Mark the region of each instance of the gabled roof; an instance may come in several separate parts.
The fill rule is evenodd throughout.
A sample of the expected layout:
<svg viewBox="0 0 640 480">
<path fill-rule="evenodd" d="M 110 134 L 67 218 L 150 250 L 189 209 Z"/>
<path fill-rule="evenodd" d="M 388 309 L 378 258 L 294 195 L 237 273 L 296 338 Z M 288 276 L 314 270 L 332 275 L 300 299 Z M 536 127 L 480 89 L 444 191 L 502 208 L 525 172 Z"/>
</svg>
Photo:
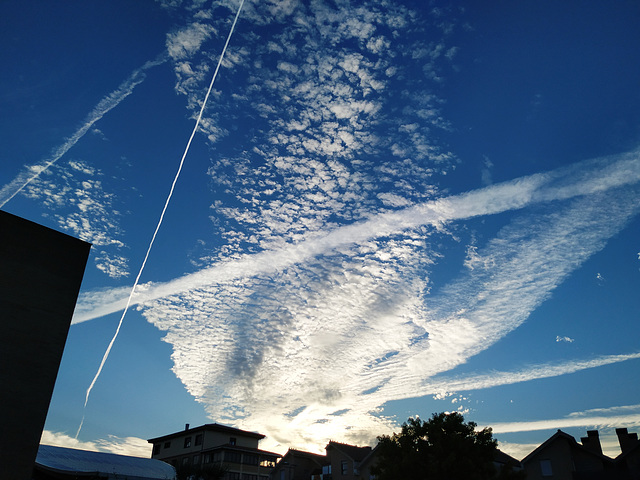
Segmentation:
<svg viewBox="0 0 640 480">
<path fill-rule="evenodd" d="M 513 467 L 521 467 L 521 463 L 518 460 L 502 451 L 496 448 L 496 452 L 493 461 L 500 464 L 505 465 L 509 465 Z"/>
<path fill-rule="evenodd" d="M 626 451 L 619 454 L 615 459 L 616 462 L 618 462 L 625 459 L 626 457 L 635 453 L 640 453 L 640 441 L 637 441 L 637 443 Z"/>
<path fill-rule="evenodd" d="M 602 454 L 596 453 L 580 444 L 576 441 L 574 437 L 558 429 L 557 432 L 522 459 L 521 463 L 524 464 L 543 450 L 553 443 L 559 440 L 563 440 L 568 442 L 572 448 L 579 450 L 584 453 L 594 456 L 605 462 L 612 463 L 614 462 L 614 460 Z"/>
<path fill-rule="evenodd" d="M 75 478 L 85 476 L 100 476 L 100 478 L 126 478 L 132 480 L 169 480 L 175 479 L 175 469 L 170 465 L 159 460 L 127 456 L 101 452 L 95 452 L 40 444 L 36 459 L 35 469 L 71 475 Z"/>
<path fill-rule="evenodd" d="M 368 446 L 364 447 L 360 447 L 352 445 L 346 444 L 330 441 L 326 448 L 327 452 L 331 448 L 336 448 L 344 454 L 351 458 L 353 461 L 360 462 L 372 452 L 372 448 Z"/>
<path fill-rule="evenodd" d="M 180 437 L 189 434 L 206 431 L 214 431 L 227 434 L 254 438 L 260 440 L 266 437 L 265 435 L 254 432 L 247 431 L 214 423 L 212 424 L 206 424 L 196 427 L 154 438 L 148 440 L 149 443 L 154 443 L 159 442 L 173 438 Z"/>
<path fill-rule="evenodd" d="M 305 458 L 314 461 L 320 465 L 326 461 L 326 455 L 317 454 L 300 450 L 289 448 L 285 455 L 284 454 L 283 459 L 290 455 L 293 456 Z"/>
</svg>

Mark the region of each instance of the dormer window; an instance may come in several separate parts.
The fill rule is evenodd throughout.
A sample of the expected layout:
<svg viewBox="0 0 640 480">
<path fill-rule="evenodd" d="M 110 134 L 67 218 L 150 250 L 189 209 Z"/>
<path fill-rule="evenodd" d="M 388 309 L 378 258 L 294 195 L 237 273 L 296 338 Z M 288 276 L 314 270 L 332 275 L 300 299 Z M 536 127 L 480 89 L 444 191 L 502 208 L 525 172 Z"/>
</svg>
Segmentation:
<svg viewBox="0 0 640 480">
<path fill-rule="evenodd" d="M 230 437 L 229 442 L 230 445 L 235 446 L 236 444 L 236 438 L 234 437 Z"/>
</svg>

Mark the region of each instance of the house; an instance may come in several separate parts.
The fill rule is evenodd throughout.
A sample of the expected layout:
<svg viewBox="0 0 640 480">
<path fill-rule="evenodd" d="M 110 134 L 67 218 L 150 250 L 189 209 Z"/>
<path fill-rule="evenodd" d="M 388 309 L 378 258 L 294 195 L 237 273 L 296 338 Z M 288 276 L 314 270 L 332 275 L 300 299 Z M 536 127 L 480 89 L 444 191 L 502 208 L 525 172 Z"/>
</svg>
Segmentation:
<svg viewBox="0 0 640 480">
<path fill-rule="evenodd" d="M 618 471 L 625 472 L 627 476 L 622 478 L 627 478 L 636 480 L 640 479 L 640 442 L 636 433 L 628 433 L 627 428 L 617 428 L 616 432 L 621 450 L 621 454 L 617 456 L 615 460 Z"/>
<path fill-rule="evenodd" d="M 331 479 L 332 480 L 360 480 L 360 467 L 363 460 L 372 452 L 372 448 L 368 446 L 362 447 L 330 441 L 325 448 L 326 454 L 325 464 L 323 466 L 323 480 Z"/>
<path fill-rule="evenodd" d="M 183 469 L 195 469 L 209 467 L 215 465 L 221 465 L 226 469 L 225 480 L 265 480 L 269 478 L 269 474 L 281 455 L 259 449 L 258 444 L 265 436 L 261 434 L 214 423 L 192 428 L 187 423 L 184 430 L 148 440 L 153 445 L 152 458 L 164 461 L 171 464 L 179 471 Z"/>
<path fill-rule="evenodd" d="M 123 479 L 132 480 L 173 480 L 177 477 L 174 467 L 158 460 L 106 453 L 44 445 L 40 445 L 37 454 L 32 476 L 32 480 L 119 480 Z"/>
<path fill-rule="evenodd" d="M 602 453 L 598 431 L 592 430 L 587 432 L 587 437 L 581 438 L 581 445 L 572 436 L 558 430 L 555 434 L 539 446 L 522 460 L 522 464 L 529 480 L 565 479 L 569 480 L 606 479 L 627 478 L 620 476 L 620 472 L 616 468 L 616 462 Z"/>
<path fill-rule="evenodd" d="M 326 462 L 326 456 L 294 449 L 289 449 L 272 471 L 271 476 L 271 480 L 310 480 L 313 476 L 321 475 L 323 466 Z"/>
<path fill-rule="evenodd" d="M 375 450 L 368 446 L 362 447 L 330 441 L 325 448 L 326 454 L 322 455 L 292 449 L 288 451 L 272 471 L 271 480 L 370 480 L 370 469 L 374 462 Z"/>
<path fill-rule="evenodd" d="M 376 446 L 361 460 L 358 468 L 359 472 L 359 479 L 364 480 L 371 480 L 375 478 L 375 477 L 371 472 L 372 467 L 376 464 L 378 457 L 377 455 L 378 451 L 378 447 Z"/>
</svg>

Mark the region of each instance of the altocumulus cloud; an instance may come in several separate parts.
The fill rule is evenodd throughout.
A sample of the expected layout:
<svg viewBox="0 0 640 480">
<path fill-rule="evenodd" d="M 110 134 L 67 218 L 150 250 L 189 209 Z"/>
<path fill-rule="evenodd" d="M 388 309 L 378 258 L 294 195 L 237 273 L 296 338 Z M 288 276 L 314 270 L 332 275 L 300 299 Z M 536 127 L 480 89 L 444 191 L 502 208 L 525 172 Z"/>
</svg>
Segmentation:
<svg viewBox="0 0 640 480">
<path fill-rule="evenodd" d="M 330 432 L 345 431 L 345 440 L 363 444 L 392 423 L 378 415 L 384 402 L 396 399 L 476 389 L 558 375 L 635 358 L 638 354 L 612 356 L 461 379 L 434 379 L 482 351 L 520 325 L 563 279 L 606 244 L 638 211 L 640 164 L 636 151 L 619 157 L 581 164 L 575 168 L 528 177 L 375 217 L 275 251 L 264 251 L 209 268 L 166 284 L 150 285 L 139 296 L 146 319 L 167 333 L 165 340 L 173 345 L 174 370 L 192 395 L 205 404 L 209 415 L 221 421 L 262 429 L 275 442 L 309 448 L 322 442 Z M 517 209 L 522 211 L 475 255 L 485 259 L 481 268 L 463 269 L 461 276 L 432 295 L 427 288 L 430 267 L 438 253 L 423 246 L 425 239 L 439 235 L 445 226 L 471 217 Z M 574 178 L 570 174 L 587 166 L 591 173 Z M 96 310 L 85 313 L 87 319 L 100 314 L 100 305 L 90 304 Z M 117 298 L 113 291 L 93 294 L 93 302 L 105 295 Z M 553 210 L 543 207 L 553 200 Z"/>
<path fill-rule="evenodd" d="M 487 348 L 523 323 L 566 277 L 606 244 L 638 211 L 640 164 L 637 152 L 593 161 L 445 198 L 435 185 L 439 176 L 451 170 L 456 158 L 440 145 L 439 136 L 450 127 L 440 112 L 441 99 L 433 92 L 455 60 L 456 46 L 449 43 L 449 27 L 391 2 L 368 2 L 359 9 L 337 3 L 249 2 L 242 20 L 252 28 L 240 31 L 225 60 L 226 70 L 213 94 L 215 108 L 207 108 L 202 127 L 214 153 L 209 170 L 215 193 L 211 211 L 223 245 L 201 260 L 207 267 L 167 283 L 141 285 L 134 299 L 148 320 L 166 333 L 165 340 L 173 346 L 174 372 L 213 419 L 266 433 L 271 442 L 312 449 L 339 432 L 351 443 L 366 443 L 394 423 L 380 415 L 382 404 L 391 400 L 524 381 L 635 358 L 635 354 L 605 357 L 559 365 L 540 365 L 498 375 L 443 379 L 441 375 Z M 192 115 L 198 110 L 212 55 L 230 15 L 201 11 L 194 2 L 192 22 L 166 39 L 176 72 L 176 91 L 185 96 Z M 429 245 L 447 241 L 457 225 L 470 218 L 511 212 L 505 226 L 486 244 L 473 246 L 460 276 L 435 291 L 430 283 L 431 270 L 442 254 Z M 84 321 L 122 308 L 120 289 L 85 293 L 75 321 Z M 221 147 L 232 125 L 252 125 L 234 133 L 234 147 Z"/>
</svg>

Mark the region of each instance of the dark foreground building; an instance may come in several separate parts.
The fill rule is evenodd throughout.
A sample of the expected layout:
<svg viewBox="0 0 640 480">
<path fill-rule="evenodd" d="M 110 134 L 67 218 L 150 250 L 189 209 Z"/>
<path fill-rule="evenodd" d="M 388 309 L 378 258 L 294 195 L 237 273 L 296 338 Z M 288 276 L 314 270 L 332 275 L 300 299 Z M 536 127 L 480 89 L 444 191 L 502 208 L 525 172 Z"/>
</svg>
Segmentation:
<svg viewBox="0 0 640 480">
<path fill-rule="evenodd" d="M 0 397 L 0 462 L 3 480 L 23 480 L 30 479 L 66 339 L 90 248 L 90 244 L 7 213 L 0 210 L 0 329 L 0 383 L 2 390 Z"/>
</svg>

